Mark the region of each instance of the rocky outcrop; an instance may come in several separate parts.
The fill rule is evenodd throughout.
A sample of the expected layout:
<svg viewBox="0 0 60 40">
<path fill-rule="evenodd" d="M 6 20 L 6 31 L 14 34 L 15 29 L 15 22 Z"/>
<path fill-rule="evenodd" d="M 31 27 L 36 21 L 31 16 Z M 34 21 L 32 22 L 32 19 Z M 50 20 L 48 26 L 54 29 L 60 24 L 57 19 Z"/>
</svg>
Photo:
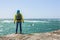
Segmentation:
<svg viewBox="0 0 60 40">
<path fill-rule="evenodd" d="M 44 33 L 40 33 L 28 34 L 11 34 L 1 37 L 0 36 L 0 40 L 60 40 L 60 30 L 56 30 L 58 31 Z"/>
</svg>

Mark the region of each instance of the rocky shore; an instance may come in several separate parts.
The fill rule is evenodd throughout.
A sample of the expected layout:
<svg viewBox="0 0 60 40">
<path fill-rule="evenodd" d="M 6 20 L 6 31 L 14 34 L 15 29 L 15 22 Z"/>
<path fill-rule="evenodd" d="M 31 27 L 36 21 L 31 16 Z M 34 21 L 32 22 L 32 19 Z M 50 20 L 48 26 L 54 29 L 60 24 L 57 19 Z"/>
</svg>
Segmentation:
<svg viewBox="0 0 60 40">
<path fill-rule="evenodd" d="M 11 34 L 4 36 L 0 37 L 0 40 L 60 40 L 60 30 L 56 30 L 58 31 L 48 32 L 44 33 L 40 33 L 28 34 Z"/>
</svg>

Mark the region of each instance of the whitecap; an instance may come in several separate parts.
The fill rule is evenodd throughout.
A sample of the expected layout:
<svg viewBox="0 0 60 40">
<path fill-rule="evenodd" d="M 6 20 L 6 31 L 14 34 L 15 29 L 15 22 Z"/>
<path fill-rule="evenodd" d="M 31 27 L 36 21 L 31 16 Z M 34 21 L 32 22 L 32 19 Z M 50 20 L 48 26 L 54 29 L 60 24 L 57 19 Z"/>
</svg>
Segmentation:
<svg viewBox="0 0 60 40">
<path fill-rule="evenodd" d="M 2 21 L 2 23 L 10 23 L 14 21 L 12 20 L 6 20 Z"/>
<path fill-rule="evenodd" d="M 47 21 L 33 21 L 25 20 L 25 22 L 37 22 L 46 23 L 50 23 Z"/>
<path fill-rule="evenodd" d="M 37 22 L 46 23 L 50 23 L 47 21 L 38 21 L 30 20 L 32 21 L 28 20 L 24 20 L 24 22 L 33 22 L 33 23 Z M 10 23 L 14 21 L 12 20 L 6 20 L 2 21 L 2 23 Z"/>
<path fill-rule="evenodd" d="M 34 24 L 31 25 L 34 26 Z"/>
<path fill-rule="evenodd" d="M 26 26 L 29 26 L 27 27 L 35 26 L 35 24 L 31 24 Z"/>
</svg>

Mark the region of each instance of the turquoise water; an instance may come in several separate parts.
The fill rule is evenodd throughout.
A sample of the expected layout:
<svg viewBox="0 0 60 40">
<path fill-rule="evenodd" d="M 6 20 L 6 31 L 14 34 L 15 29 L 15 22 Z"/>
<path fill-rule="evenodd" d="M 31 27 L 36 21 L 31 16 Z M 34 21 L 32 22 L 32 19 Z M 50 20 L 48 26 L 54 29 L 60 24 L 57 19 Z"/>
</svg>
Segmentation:
<svg viewBox="0 0 60 40">
<path fill-rule="evenodd" d="M 50 32 L 55 30 L 59 30 L 60 28 L 60 19 L 26 19 L 24 23 L 22 23 L 22 31 L 24 34 L 37 33 L 46 32 Z M 13 20 L 3 19 L 1 20 L 0 21 L 0 36 L 10 34 L 15 33 L 16 26 L 17 25 L 13 23 Z M 18 32 L 19 34 L 19 29 Z"/>
</svg>

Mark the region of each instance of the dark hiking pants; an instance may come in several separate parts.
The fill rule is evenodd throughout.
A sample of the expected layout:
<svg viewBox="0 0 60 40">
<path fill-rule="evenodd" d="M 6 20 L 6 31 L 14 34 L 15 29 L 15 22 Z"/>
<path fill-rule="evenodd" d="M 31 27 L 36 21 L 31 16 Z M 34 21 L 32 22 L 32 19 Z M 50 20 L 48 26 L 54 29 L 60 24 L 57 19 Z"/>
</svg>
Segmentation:
<svg viewBox="0 0 60 40">
<path fill-rule="evenodd" d="M 20 29 L 20 34 L 22 34 L 22 22 L 16 22 L 16 35 L 18 31 L 18 25 Z"/>
</svg>

